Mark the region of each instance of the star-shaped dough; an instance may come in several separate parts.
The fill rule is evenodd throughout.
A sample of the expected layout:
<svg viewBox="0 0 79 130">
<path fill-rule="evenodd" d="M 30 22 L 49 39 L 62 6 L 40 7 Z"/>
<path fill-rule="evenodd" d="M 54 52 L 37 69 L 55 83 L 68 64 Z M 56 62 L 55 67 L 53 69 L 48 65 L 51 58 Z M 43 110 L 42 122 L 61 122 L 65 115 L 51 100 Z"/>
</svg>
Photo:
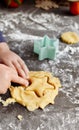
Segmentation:
<svg viewBox="0 0 79 130">
<path fill-rule="evenodd" d="M 59 40 L 57 39 L 50 39 L 46 34 L 42 40 L 38 40 L 34 41 L 34 52 L 39 55 L 39 60 L 50 59 L 54 60 L 56 57 L 57 51 L 58 53 L 59 45 Z"/>
</svg>

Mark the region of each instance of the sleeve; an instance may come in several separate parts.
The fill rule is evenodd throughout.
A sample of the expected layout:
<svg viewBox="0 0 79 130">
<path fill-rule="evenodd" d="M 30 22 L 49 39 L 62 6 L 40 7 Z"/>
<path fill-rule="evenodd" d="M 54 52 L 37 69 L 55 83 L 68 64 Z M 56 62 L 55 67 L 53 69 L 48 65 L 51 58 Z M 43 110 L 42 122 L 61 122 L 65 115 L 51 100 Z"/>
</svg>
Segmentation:
<svg viewBox="0 0 79 130">
<path fill-rule="evenodd" d="M 5 42 L 6 42 L 5 37 L 4 39 L 3 34 L 0 30 L 0 43 Z"/>
</svg>

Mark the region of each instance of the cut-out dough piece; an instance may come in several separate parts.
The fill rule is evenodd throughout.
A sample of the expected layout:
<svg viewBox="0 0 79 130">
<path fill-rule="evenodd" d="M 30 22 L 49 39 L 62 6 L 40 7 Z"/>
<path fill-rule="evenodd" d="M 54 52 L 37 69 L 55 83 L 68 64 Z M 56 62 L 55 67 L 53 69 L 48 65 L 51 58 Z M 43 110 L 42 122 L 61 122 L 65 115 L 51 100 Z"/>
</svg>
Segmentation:
<svg viewBox="0 0 79 130">
<path fill-rule="evenodd" d="M 39 71 L 31 71 L 30 74 L 30 85 L 26 88 L 22 87 L 24 86 L 15 87 L 11 86 L 10 89 L 11 94 L 12 98 L 16 100 L 16 102 L 20 103 L 21 104 L 26 107 L 29 111 L 32 111 L 38 108 L 40 108 L 45 109 L 43 108 L 49 104 L 49 103 L 54 104 L 54 100 L 58 93 L 59 86 L 60 87 L 61 87 L 60 80 L 58 78 L 51 76 L 53 75 L 49 72 Z"/>
<path fill-rule="evenodd" d="M 61 35 L 61 40 L 66 43 L 70 44 L 74 44 L 79 42 L 79 35 L 78 37 L 77 33 L 73 32 L 66 32 Z"/>
</svg>

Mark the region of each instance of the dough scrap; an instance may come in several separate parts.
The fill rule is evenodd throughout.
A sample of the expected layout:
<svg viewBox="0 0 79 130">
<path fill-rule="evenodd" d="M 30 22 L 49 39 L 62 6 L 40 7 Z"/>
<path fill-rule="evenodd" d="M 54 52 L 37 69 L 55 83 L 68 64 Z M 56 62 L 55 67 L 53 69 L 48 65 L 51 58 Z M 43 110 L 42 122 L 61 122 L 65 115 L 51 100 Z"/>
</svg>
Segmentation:
<svg viewBox="0 0 79 130">
<path fill-rule="evenodd" d="M 19 103 L 24 106 L 30 111 L 34 111 L 34 110 L 39 108 L 44 109 L 44 107 L 51 103 L 52 104 L 54 104 L 54 100 L 58 93 L 59 86 L 60 87 L 61 87 L 60 80 L 58 78 L 51 76 L 53 75 L 49 72 L 39 71 L 30 71 L 30 83 L 28 87 L 26 88 L 22 86 L 16 87 L 11 86 L 10 88 L 10 92 L 13 99 L 18 103 Z"/>
<path fill-rule="evenodd" d="M 22 115 L 18 115 L 17 117 L 19 121 L 20 119 L 20 122 L 23 118 L 23 116 Z"/>
<path fill-rule="evenodd" d="M 41 8 L 45 10 L 48 10 L 53 7 L 54 8 L 58 8 L 58 5 L 54 2 L 50 0 L 37 0 L 35 1 L 36 5 L 34 5 L 38 8 Z"/>
<path fill-rule="evenodd" d="M 66 32 L 61 35 L 61 39 L 62 41 L 67 43 L 70 44 L 74 44 L 79 42 L 79 37 L 77 33 L 73 32 Z"/>
<path fill-rule="evenodd" d="M 4 104 L 2 105 L 4 106 L 8 106 L 8 105 L 16 102 L 15 99 L 11 98 L 7 98 L 6 101 L 4 100 L 0 97 L 0 103 Z"/>
</svg>

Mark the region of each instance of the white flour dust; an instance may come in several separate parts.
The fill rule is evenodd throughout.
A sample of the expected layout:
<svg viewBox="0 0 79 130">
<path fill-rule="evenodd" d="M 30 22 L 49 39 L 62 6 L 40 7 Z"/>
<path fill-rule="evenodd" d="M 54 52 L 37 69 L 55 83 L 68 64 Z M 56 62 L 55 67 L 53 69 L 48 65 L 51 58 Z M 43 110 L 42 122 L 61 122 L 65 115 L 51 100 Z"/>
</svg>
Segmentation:
<svg viewBox="0 0 79 130">
<path fill-rule="evenodd" d="M 13 32 L 15 33 L 9 34 L 7 35 L 12 39 L 16 40 L 17 41 L 21 41 L 21 40 L 25 41 L 30 40 L 31 41 L 32 40 L 36 40 L 41 38 L 43 37 L 30 35 L 23 33 L 19 30 L 17 31 L 17 30 Z M 20 38 L 20 36 L 21 36 L 21 37 Z"/>
</svg>

